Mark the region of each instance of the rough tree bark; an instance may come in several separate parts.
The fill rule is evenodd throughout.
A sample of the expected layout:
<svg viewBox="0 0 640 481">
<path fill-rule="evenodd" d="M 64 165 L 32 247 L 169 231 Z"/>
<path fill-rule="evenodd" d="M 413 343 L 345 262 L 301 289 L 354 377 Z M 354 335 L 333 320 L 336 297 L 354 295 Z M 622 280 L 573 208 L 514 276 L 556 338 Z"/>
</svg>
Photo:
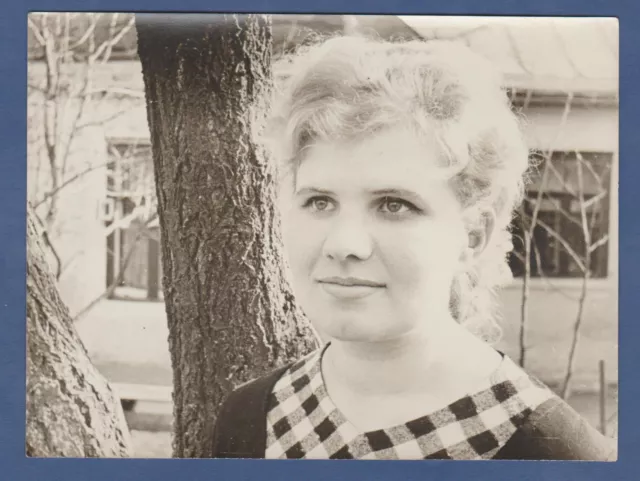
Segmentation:
<svg viewBox="0 0 640 481">
<path fill-rule="evenodd" d="M 120 403 L 105 380 L 93 366 L 74 328 L 67 309 L 60 299 L 51 270 L 47 264 L 35 219 L 35 214 L 30 208 L 28 217 L 27 248 L 27 389 L 26 455 L 38 457 L 128 457 L 131 453 L 131 441 Z"/>
<path fill-rule="evenodd" d="M 219 405 L 233 387 L 304 354 L 316 347 L 316 340 L 296 305 L 284 276 L 275 201 L 274 170 L 250 135 L 264 124 L 264 109 L 253 107 L 271 83 L 271 19 L 263 16 L 173 16 L 154 14 L 137 16 L 138 44 L 144 78 L 158 196 L 164 275 L 164 289 L 174 381 L 174 457 L 210 457 L 212 430 Z"/>
</svg>

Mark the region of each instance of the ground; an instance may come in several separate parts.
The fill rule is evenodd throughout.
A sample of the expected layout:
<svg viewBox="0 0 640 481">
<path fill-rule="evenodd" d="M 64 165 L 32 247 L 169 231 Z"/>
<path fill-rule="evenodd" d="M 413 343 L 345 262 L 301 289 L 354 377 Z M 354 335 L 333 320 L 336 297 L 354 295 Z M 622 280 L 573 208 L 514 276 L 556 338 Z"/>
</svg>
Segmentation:
<svg viewBox="0 0 640 481">
<path fill-rule="evenodd" d="M 148 431 L 132 430 L 131 432 L 134 448 L 134 456 L 137 458 L 167 458 L 171 457 L 171 433 L 167 431 L 161 432 L 152 432 Z"/>
<path fill-rule="evenodd" d="M 164 303 L 160 302 L 126 301 L 109 300 L 101 303 L 85 318 L 77 322 L 76 327 L 94 363 L 110 382 L 148 384 L 167 386 L 172 385 L 172 374 L 168 343 L 168 333 Z M 170 422 L 172 409 L 170 403 L 138 403 L 134 412 L 127 415 L 134 443 L 136 457 L 171 457 L 171 448 Z M 593 391 L 585 392 L 580 391 L 573 394 L 568 402 L 595 426 L 599 427 L 599 394 Z M 617 432 L 617 388 L 614 384 L 607 390 L 606 417 L 611 419 L 608 429 L 609 433 Z M 582 345 L 584 352 L 593 352 L 593 364 L 597 365 L 598 349 L 594 346 Z M 541 371 L 535 374 L 544 379 L 544 364 L 537 363 Z M 588 332 L 583 337 L 588 344 L 590 339 L 598 339 L 597 335 L 590 336 Z M 548 365 L 549 373 L 558 369 L 554 366 Z"/>
</svg>

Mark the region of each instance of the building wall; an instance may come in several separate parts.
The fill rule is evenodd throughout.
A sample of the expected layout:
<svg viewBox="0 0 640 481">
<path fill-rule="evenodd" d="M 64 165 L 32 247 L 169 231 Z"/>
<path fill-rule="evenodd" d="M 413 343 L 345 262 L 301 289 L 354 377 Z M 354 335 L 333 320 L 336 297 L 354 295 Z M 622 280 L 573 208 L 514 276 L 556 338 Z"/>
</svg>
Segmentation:
<svg viewBox="0 0 640 481">
<path fill-rule="evenodd" d="M 55 244 L 65 263 L 65 268 L 59 282 L 60 293 L 73 315 L 88 305 L 105 291 L 106 270 L 104 225 L 99 214 L 100 200 L 106 195 L 106 167 L 101 167 L 84 176 L 83 181 L 71 184 L 66 188 L 60 200 L 60 212 L 65 213 L 58 225 L 58 233 L 54 239 Z M 76 143 L 69 162 L 78 165 L 81 170 L 86 165 L 100 165 L 106 163 L 106 142 L 101 129 L 95 129 L 83 133 Z"/>
</svg>

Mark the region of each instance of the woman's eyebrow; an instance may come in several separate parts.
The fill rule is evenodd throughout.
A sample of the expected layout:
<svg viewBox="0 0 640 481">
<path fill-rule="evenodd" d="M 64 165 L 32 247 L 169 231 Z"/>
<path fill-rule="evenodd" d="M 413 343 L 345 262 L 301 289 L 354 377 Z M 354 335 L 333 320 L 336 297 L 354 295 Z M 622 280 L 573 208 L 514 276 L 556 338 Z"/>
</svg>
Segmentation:
<svg viewBox="0 0 640 481">
<path fill-rule="evenodd" d="M 386 188 L 384 189 L 378 189 L 371 191 L 371 194 L 378 196 L 398 196 L 405 197 L 422 198 L 418 193 L 411 190 L 399 188 Z"/>
<path fill-rule="evenodd" d="M 317 187 L 309 186 L 305 186 L 300 188 L 295 192 L 295 195 L 305 195 L 314 194 L 330 195 L 334 194 L 329 190 L 323 189 Z"/>
</svg>

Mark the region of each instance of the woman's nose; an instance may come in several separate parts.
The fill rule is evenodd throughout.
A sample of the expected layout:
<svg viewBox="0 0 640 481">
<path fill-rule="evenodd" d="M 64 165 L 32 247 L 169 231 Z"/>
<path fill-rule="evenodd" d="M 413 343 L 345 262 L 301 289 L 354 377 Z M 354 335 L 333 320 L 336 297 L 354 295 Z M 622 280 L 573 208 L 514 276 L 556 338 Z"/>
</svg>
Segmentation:
<svg viewBox="0 0 640 481">
<path fill-rule="evenodd" d="M 345 261 L 350 258 L 354 260 L 367 260 L 371 255 L 373 247 L 371 236 L 366 227 L 365 223 L 354 219 L 340 219 L 333 224 L 328 232 L 323 245 L 323 254 L 328 258 L 340 261 Z"/>
</svg>

